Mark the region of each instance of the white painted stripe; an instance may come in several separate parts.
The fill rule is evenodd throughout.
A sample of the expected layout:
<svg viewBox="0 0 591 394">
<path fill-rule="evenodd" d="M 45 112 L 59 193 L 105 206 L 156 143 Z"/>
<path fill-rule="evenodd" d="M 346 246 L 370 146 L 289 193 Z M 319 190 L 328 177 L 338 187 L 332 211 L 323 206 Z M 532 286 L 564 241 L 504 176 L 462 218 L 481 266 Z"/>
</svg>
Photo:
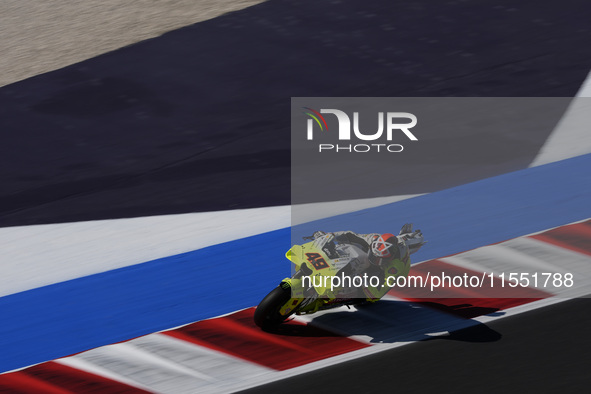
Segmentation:
<svg viewBox="0 0 591 394">
<path fill-rule="evenodd" d="M 43 286 L 141 263 L 279 229 L 291 227 L 291 208 L 287 206 L 248 209 L 134 218 L 0 228 L 0 246 L 2 253 L 0 268 L 0 296 L 16 293 Z M 318 213 L 313 220 L 395 202 L 415 195 L 305 205 L 305 210 Z"/>
<path fill-rule="evenodd" d="M 136 382 L 120 374 L 99 366 L 93 364 L 80 358 L 70 357 L 54 360 L 54 362 L 62 364 L 72 368 L 87 372 L 99 376 L 134 387 L 136 387 L 149 392 L 151 389 Z"/>
<path fill-rule="evenodd" d="M 207 376 L 213 381 L 221 381 L 225 380 L 240 381 L 249 376 L 254 376 L 270 372 L 274 370 L 233 356 L 162 334 L 152 334 L 126 342 L 145 352 L 177 364 Z"/>
<path fill-rule="evenodd" d="M 550 265 L 559 267 L 564 272 L 576 272 L 583 274 L 587 277 L 591 277 L 591 256 L 568 249 L 533 238 L 527 237 L 520 237 L 503 243 L 504 246 L 517 250 L 530 256 L 540 261 L 545 261 Z"/>
<path fill-rule="evenodd" d="M 217 244 L 289 226 L 290 222 L 289 206 L 219 212 L 212 212 L 71 223 L 0 228 L 0 244 L 2 251 L 2 263 L 0 267 L 0 296 L 6 295 L 46 285 L 136 264 Z"/>
<path fill-rule="evenodd" d="M 196 389 L 200 392 L 226 392 L 225 387 L 255 377 L 275 372 L 274 370 L 216 351 L 161 334 L 156 333 L 123 343 L 106 346 L 54 361 L 68 366 L 148 391 L 160 393 L 193 393 Z"/>
<path fill-rule="evenodd" d="M 520 237 L 503 243 L 480 248 L 453 256 L 440 259 L 444 262 L 468 269 L 487 273 L 492 273 L 496 276 L 504 273 L 505 281 L 509 281 L 509 275 L 513 273 L 519 278 L 524 273 L 530 282 L 530 287 L 562 297 L 572 298 L 586 295 L 591 287 L 591 257 L 583 254 L 574 252 L 557 246 L 526 237 Z M 562 281 L 567 273 L 573 275 L 573 286 L 569 287 L 561 286 L 554 286 L 553 277 L 548 280 L 546 273 L 559 273 Z M 537 286 L 534 286 L 534 275 L 537 275 Z M 499 289 L 499 297 L 503 296 L 502 289 Z"/>
<path fill-rule="evenodd" d="M 543 261 L 556 267 L 556 272 L 568 273 L 573 274 L 573 287 L 548 288 L 560 297 L 573 298 L 587 295 L 591 290 L 591 256 L 560 247 L 532 238 L 523 237 L 505 242 L 506 246 L 526 253 L 533 257 L 539 261 Z"/>
<path fill-rule="evenodd" d="M 591 72 L 581 86 L 576 96 L 579 97 L 591 97 Z"/>
<path fill-rule="evenodd" d="M 543 271 L 546 272 L 564 272 L 560 267 L 507 247 L 503 244 L 499 244 L 476 249 L 465 253 L 441 259 L 442 261 L 473 270 L 477 267 L 480 272 L 495 272 L 496 274 L 516 272 L 526 272 L 530 273 Z"/>
<path fill-rule="evenodd" d="M 591 153 L 591 75 L 590 73 L 582 85 L 576 97 L 572 101 L 566 112 L 544 144 L 530 166 L 533 167 L 585 154 Z"/>
<path fill-rule="evenodd" d="M 405 195 L 382 197 L 373 198 L 316 203 L 296 205 L 292 206 L 292 225 L 296 225 L 342 214 L 358 211 L 363 209 L 372 208 L 388 204 L 423 195 L 424 194 L 416 194 L 412 195 Z"/>
<path fill-rule="evenodd" d="M 150 391 L 164 393 L 189 393 L 216 383 L 215 379 L 149 353 L 142 351 L 127 344 L 117 344 L 91 350 L 72 357 L 84 361 L 107 370 L 134 382 L 140 386 L 147 387 Z M 174 391 L 169 390 L 174 385 Z"/>
</svg>

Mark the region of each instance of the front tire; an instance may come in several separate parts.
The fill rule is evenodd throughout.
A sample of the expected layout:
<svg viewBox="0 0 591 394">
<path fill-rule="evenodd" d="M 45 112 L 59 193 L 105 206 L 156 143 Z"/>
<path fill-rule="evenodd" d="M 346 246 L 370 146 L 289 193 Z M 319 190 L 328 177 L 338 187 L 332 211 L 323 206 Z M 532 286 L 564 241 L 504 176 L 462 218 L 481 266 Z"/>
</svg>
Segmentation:
<svg viewBox="0 0 591 394">
<path fill-rule="evenodd" d="M 291 299 L 291 288 L 284 289 L 279 286 L 273 290 L 260 302 L 255 311 L 254 316 L 254 321 L 257 326 L 263 329 L 269 329 L 275 327 L 284 321 L 289 315 L 285 316 L 281 315 L 279 311 L 284 304 Z"/>
</svg>

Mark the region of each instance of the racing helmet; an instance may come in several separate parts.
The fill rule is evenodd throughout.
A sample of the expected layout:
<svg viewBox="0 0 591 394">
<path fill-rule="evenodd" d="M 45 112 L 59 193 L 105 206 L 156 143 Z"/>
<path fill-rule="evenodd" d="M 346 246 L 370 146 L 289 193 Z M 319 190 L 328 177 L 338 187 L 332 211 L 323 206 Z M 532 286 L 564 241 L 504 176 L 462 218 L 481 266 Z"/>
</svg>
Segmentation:
<svg viewBox="0 0 591 394">
<path fill-rule="evenodd" d="M 396 236 L 390 233 L 386 233 L 379 236 L 371 243 L 370 247 L 370 262 L 377 265 L 383 262 L 388 262 L 400 257 L 400 249 L 398 244 L 399 240 Z"/>
</svg>

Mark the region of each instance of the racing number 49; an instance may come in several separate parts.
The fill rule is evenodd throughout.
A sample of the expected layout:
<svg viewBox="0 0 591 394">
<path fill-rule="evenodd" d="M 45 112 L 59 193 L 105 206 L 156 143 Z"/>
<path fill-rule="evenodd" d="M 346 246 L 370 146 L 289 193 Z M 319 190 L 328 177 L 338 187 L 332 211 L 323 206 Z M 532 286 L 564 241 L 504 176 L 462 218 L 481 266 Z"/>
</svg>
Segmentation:
<svg viewBox="0 0 591 394">
<path fill-rule="evenodd" d="M 306 253 L 307 260 L 313 265 L 316 270 L 325 269 L 323 268 L 328 268 L 329 266 L 324 259 L 319 253 Z"/>
</svg>

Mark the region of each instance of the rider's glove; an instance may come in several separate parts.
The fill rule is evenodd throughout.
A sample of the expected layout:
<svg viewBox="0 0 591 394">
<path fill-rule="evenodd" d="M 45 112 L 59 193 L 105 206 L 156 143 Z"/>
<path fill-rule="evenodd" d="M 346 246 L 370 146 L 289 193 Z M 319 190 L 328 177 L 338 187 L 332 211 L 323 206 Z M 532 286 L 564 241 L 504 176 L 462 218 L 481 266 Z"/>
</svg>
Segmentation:
<svg viewBox="0 0 591 394">
<path fill-rule="evenodd" d="M 328 233 L 319 230 L 319 231 L 314 232 L 312 236 L 304 236 L 303 239 L 306 240 L 314 240 L 319 238 L 327 234 Z"/>
<path fill-rule="evenodd" d="M 419 250 L 421 246 L 425 243 L 423 235 L 420 229 L 413 232 L 412 228 L 412 224 L 406 223 L 402 228 L 398 237 L 401 240 L 405 243 L 409 250 L 410 255 L 411 254 Z"/>
<path fill-rule="evenodd" d="M 314 239 L 320 238 L 321 237 L 327 234 L 326 232 L 322 231 L 319 230 L 319 231 L 314 232 L 313 235 Z"/>
<path fill-rule="evenodd" d="M 403 225 L 399 233 L 399 235 L 402 235 L 408 233 L 412 233 L 413 229 L 413 224 L 411 223 L 407 223 Z"/>
</svg>

